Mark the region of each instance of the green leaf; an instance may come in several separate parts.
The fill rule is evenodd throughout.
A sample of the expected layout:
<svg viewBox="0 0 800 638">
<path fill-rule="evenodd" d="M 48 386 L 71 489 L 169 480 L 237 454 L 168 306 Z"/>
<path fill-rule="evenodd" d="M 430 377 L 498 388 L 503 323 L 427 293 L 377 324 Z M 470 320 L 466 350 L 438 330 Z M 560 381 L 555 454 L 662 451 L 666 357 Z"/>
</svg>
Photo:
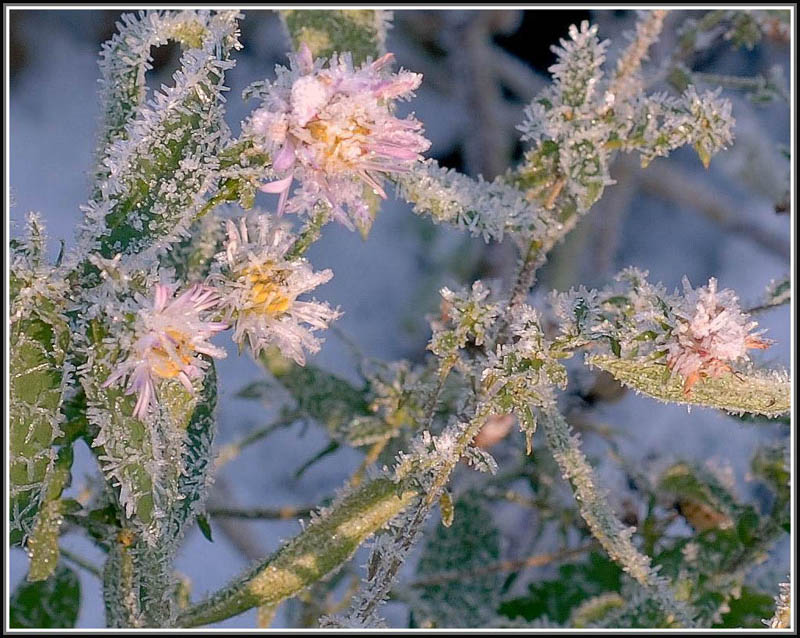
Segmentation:
<svg viewBox="0 0 800 638">
<path fill-rule="evenodd" d="M 201 515 L 197 517 L 198 527 L 203 535 L 209 542 L 213 542 L 212 530 L 210 522 L 206 515 Z"/>
<path fill-rule="evenodd" d="M 354 65 L 359 65 L 369 58 L 376 59 L 385 52 L 385 41 L 386 23 L 390 17 L 385 10 L 303 10 L 284 10 L 280 12 L 290 35 L 293 48 L 297 51 L 303 42 L 309 47 L 314 57 L 330 57 L 333 52 L 341 53 L 348 52 L 352 53 Z"/>
<path fill-rule="evenodd" d="M 341 496 L 317 517 L 298 535 L 257 567 L 250 569 L 232 583 L 179 616 L 177 626 L 193 627 L 215 622 L 234 616 L 256 606 L 274 604 L 294 595 L 343 565 L 366 539 L 405 509 L 418 494 L 415 490 L 404 484 L 398 484 L 387 478 L 379 478 L 363 483 L 357 488 Z"/>
<path fill-rule="evenodd" d="M 45 490 L 33 530 L 27 542 L 27 548 L 30 558 L 28 581 L 38 581 L 48 579 L 56 569 L 59 556 L 59 538 L 63 515 L 70 505 L 60 499 L 62 491 L 69 485 L 71 478 L 70 474 L 73 458 L 72 447 L 66 446 L 61 449 L 54 465 L 48 476 Z"/>
<path fill-rule="evenodd" d="M 545 617 L 560 624 L 565 623 L 576 610 L 590 598 L 611 592 L 620 593 L 623 572 L 617 565 L 603 554 L 592 552 L 584 562 L 563 565 L 559 567 L 558 579 L 529 584 L 529 595 L 505 601 L 499 608 L 499 613 L 511 618 L 522 617 L 528 620 Z"/>
<path fill-rule="evenodd" d="M 764 629 L 763 619 L 770 618 L 774 611 L 774 600 L 772 596 L 757 591 L 749 587 L 743 587 L 739 596 L 732 599 L 728 602 L 729 611 L 722 616 L 721 622 L 714 624 L 714 628 L 745 628 Z"/>
<path fill-rule="evenodd" d="M 337 441 L 343 442 L 348 438 L 350 422 L 355 418 L 373 415 L 369 409 L 368 398 L 366 389 L 359 389 L 336 376 L 308 363 L 302 367 L 281 356 L 275 349 L 263 352 L 259 359 L 262 364 L 291 395 L 297 404 L 296 411 L 326 427 L 330 436 Z"/>
<path fill-rule="evenodd" d="M 75 627 L 80 607 L 80 583 L 76 574 L 68 567 L 61 565 L 49 579 L 30 583 L 23 583 L 16 589 L 11 597 L 9 607 L 9 622 L 11 628 L 42 629 L 66 629 Z"/>
<path fill-rule="evenodd" d="M 785 376 L 774 372 L 727 373 L 718 377 L 701 379 L 693 386 L 688 394 L 684 392 L 684 380 L 676 373 L 665 378 L 666 366 L 662 364 L 629 360 L 602 355 L 587 356 L 588 364 L 610 373 L 623 384 L 660 401 L 716 408 L 735 413 L 753 413 L 773 417 L 787 413 L 790 409 L 790 383 Z"/>
<path fill-rule="evenodd" d="M 65 392 L 64 363 L 70 340 L 70 333 L 66 322 L 52 301 L 37 294 L 26 307 L 24 316 L 12 322 L 10 330 L 9 387 L 10 398 L 9 415 L 10 540 L 12 544 L 19 544 L 33 529 L 35 517 L 54 466 L 56 455 L 54 443 L 61 434 L 61 406 Z"/>
<path fill-rule="evenodd" d="M 465 494 L 456 502 L 451 526 L 438 526 L 428 539 L 418 564 L 417 577 L 423 585 L 419 589 L 418 600 L 415 596 L 409 601 L 417 621 L 422 627 L 483 627 L 495 618 L 497 606 L 500 602 L 500 591 L 502 576 L 498 573 L 469 575 L 470 570 L 477 570 L 500 559 L 500 535 L 493 522 L 491 513 L 475 498 Z M 464 572 L 463 576 L 454 580 L 446 577 L 455 570 Z M 438 576 L 444 576 L 443 582 L 436 583 Z"/>
<path fill-rule="evenodd" d="M 237 12 L 181 12 L 176 19 L 184 23 L 189 32 L 179 35 L 192 45 L 181 57 L 181 67 L 174 75 L 174 86 L 166 88 L 146 104 L 138 104 L 141 87 L 137 86 L 130 97 L 136 110 L 125 116 L 124 109 L 117 114 L 124 125 L 108 148 L 104 158 L 109 174 L 102 174 L 88 207 L 84 231 L 90 241 L 95 241 L 103 258 L 113 258 L 117 253 L 137 254 L 161 241 L 176 242 L 205 204 L 205 197 L 217 189 L 218 155 L 230 136 L 223 115 L 224 73 L 234 65 L 229 56 L 237 46 Z M 167 35 L 175 36 L 174 28 Z"/>
</svg>

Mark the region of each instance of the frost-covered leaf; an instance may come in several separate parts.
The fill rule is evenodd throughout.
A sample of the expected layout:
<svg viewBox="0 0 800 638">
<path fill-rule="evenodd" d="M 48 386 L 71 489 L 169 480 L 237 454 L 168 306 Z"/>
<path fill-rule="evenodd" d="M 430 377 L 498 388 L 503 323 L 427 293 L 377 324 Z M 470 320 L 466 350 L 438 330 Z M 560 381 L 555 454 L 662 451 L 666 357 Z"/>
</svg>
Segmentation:
<svg viewBox="0 0 800 638">
<path fill-rule="evenodd" d="M 178 619 L 178 626 L 191 627 L 207 624 L 233 616 L 256 606 L 276 603 L 297 593 L 343 565 L 350 558 L 361 543 L 407 507 L 418 493 L 408 487 L 383 477 L 362 484 L 357 488 L 341 495 L 329 506 L 316 515 L 300 534 L 285 545 L 263 563 L 251 569 L 208 599 L 186 610 Z"/>
<path fill-rule="evenodd" d="M 40 502 L 46 499 L 47 484 L 55 471 L 56 450 L 53 443 L 62 435 L 63 416 L 61 410 L 67 385 L 67 352 L 71 341 L 69 328 L 64 314 L 66 299 L 57 275 L 43 260 L 44 231 L 36 215 L 31 215 L 28 220 L 28 236 L 23 242 L 13 242 L 10 277 L 9 384 L 9 434 L 10 540 L 12 544 L 20 544 L 31 531 Z"/>
<path fill-rule="evenodd" d="M 73 456 L 71 446 L 64 446 L 60 450 L 47 479 L 33 529 L 26 545 L 30 560 L 28 575 L 28 581 L 45 580 L 51 576 L 56 568 L 59 556 L 59 537 L 66 505 L 60 498 L 62 491 L 70 484 Z"/>
<path fill-rule="evenodd" d="M 790 382 L 786 376 L 776 372 L 727 373 L 717 377 L 703 379 L 697 382 L 688 393 L 684 392 L 684 382 L 679 375 L 670 375 L 667 367 L 663 363 L 634 361 L 603 355 L 586 357 L 588 364 L 608 372 L 624 385 L 664 402 L 711 407 L 734 413 L 748 412 L 772 417 L 782 415 L 790 410 Z"/>
<path fill-rule="evenodd" d="M 142 11 L 137 14 L 125 13 L 117 24 L 117 33 L 103 45 L 100 56 L 101 77 L 100 81 L 101 123 L 98 151 L 98 160 L 102 162 L 109 144 L 114 140 L 125 135 L 125 128 L 135 116 L 138 108 L 144 104 L 146 95 L 145 73 L 152 68 L 152 49 L 173 40 L 179 41 L 187 48 L 200 48 L 206 33 L 206 17 L 186 11 Z M 99 177 L 108 173 L 101 167 Z"/>
<path fill-rule="evenodd" d="M 81 594 L 79 579 L 72 569 L 61 564 L 51 577 L 43 581 L 21 583 L 13 593 L 9 603 L 9 623 L 11 628 L 40 629 L 67 629 L 75 627 L 79 611 Z"/>
<path fill-rule="evenodd" d="M 728 611 L 722 615 L 721 622 L 715 624 L 714 628 L 747 628 L 760 629 L 764 628 L 763 618 L 768 618 L 774 611 L 774 601 L 772 596 L 749 587 L 744 586 L 738 594 L 727 602 Z"/>
<path fill-rule="evenodd" d="M 499 532 L 495 527 L 490 512 L 476 499 L 465 494 L 456 501 L 450 527 L 438 526 L 429 537 L 419 561 L 416 578 L 424 584 L 410 601 L 416 622 L 423 627 L 453 628 L 458 627 L 483 627 L 495 617 L 500 600 L 500 588 L 503 577 L 498 573 L 469 575 L 471 568 L 476 570 L 498 560 L 500 555 Z M 464 572 L 463 576 L 456 580 L 447 580 L 446 575 L 455 571 Z M 444 576 L 441 583 L 435 582 L 438 576 Z"/>
<path fill-rule="evenodd" d="M 205 492 L 210 467 L 216 393 L 216 377 L 210 360 L 199 391 L 195 397 L 175 380 L 166 380 L 159 386 L 159 408 L 142 419 L 133 416 L 134 397 L 115 387 L 100 387 L 109 374 L 108 354 L 102 345 L 95 345 L 88 367 L 90 373 L 83 376 L 82 381 L 87 397 L 88 419 L 97 432 L 92 444 L 102 469 L 115 491 L 126 520 L 150 544 L 163 544 L 164 537 L 176 543 L 182 535 L 185 523 L 192 520 L 200 497 Z M 99 323 L 94 322 L 95 344 L 103 344 L 103 331 Z"/>
<path fill-rule="evenodd" d="M 179 239 L 205 204 L 205 198 L 218 187 L 219 154 L 230 134 L 223 118 L 224 73 L 234 65 L 229 56 L 237 46 L 237 12 L 203 12 L 185 13 L 186 20 L 195 20 L 200 26 L 187 41 L 192 45 L 182 56 L 180 69 L 174 74 L 174 87 L 165 87 L 147 103 L 139 106 L 133 118 L 129 118 L 123 131 L 110 142 L 103 162 L 108 177 L 102 175 L 95 194 L 87 207 L 82 239 L 90 248 L 97 247 L 104 258 L 111 259 L 118 253 L 139 254 L 151 247 L 157 255 L 170 243 Z"/>
<path fill-rule="evenodd" d="M 293 48 L 297 51 L 302 43 L 306 44 L 314 57 L 329 57 L 334 53 L 352 52 L 354 64 L 359 65 L 369 58 L 376 59 L 385 53 L 385 43 L 386 31 L 391 19 L 391 12 L 380 10 L 317 10 L 302 9 L 298 10 L 284 10 L 280 12 L 291 37 Z"/>
</svg>

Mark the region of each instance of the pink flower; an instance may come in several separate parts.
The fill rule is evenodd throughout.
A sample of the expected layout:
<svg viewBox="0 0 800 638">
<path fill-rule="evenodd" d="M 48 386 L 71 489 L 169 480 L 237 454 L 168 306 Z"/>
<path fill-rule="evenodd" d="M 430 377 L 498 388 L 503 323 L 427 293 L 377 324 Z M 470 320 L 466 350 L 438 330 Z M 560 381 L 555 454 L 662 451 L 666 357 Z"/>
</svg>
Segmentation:
<svg viewBox="0 0 800 638">
<path fill-rule="evenodd" d="M 693 289 L 685 276 L 683 282 L 685 296 L 682 303 L 674 309 L 679 321 L 672 333 L 673 338 L 668 346 L 667 366 L 685 378 L 684 391 L 688 394 L 699 378 L 716 377 L 731 371 L 730 363 L 748 358 L 747 351 L 751 349 L 766 349 L 772 342 L 759 338 L 760 333 L 751 333 L 758 323 L 747 321 L 748 317 L 740 311 L 735 293 L 728 289 L 717 292 L 717 279 L 711 278 L 707 287 Z"/>
<path fill-rule="evenodd" d="M 393 100 L 410 98 L 421 81 L 421 75 L 405 71 L 387 75 L 383 70 L 393 59 L 392 53 L 354 70 L 349 54 L 334 56 L 325 69 L 321 60 L 313 62 L 309 48 L 303 43 L 298 54 L 291 57 L 291 70 L 279 67 L 277 80 L 268 86 L 262 106 L 252 114 L 245 128 L 254 141 L 273 157 L 273 170 L 283 178 L 262 187 L 263 191 L 280 195 L 278 212 L 309 212 L 320 203 L 329 206 L 335 218 L 352 230 L 353 222 L 366 223 L 371 219 L 363 189 L 369 188 L 382 198 L 387 198 L 381 182 L 384 175 L 407 171 L 431 145 L 422 133 L 422 124 L 412 116 L 402 119 L 393 116 Z M 301 183 L 291 200 L 289 194 L 294 178 Z"/>
<path fill-rule="evenodd" d="M 217 358 L 225 358 L 226 352 L 207 341 L 218 332 L 229 327 L 226 323 L 206 321 L 200 316 L 218 305 L 219 298 L 212 288 L 195 284 L 173 300 L 173 287 L 159 283 L 155 288 L 155 295 L 151 305 L 139 311 L 137 330 L 138 336 L 127 359 L 116 368 L 104 383 L 103 387 L 114 385 L 125 377 L 129 377 L 126 394 L 136 393 L 138 397 L 133 413 L 135 417 L 143 420 L 157 400 L 156 385 L 158 379 L 177 379 L 189 392 L 194 392 L 192 380 L 201 378 L 207 363 L 198 355 L 203 354 Z"/>
</svg>

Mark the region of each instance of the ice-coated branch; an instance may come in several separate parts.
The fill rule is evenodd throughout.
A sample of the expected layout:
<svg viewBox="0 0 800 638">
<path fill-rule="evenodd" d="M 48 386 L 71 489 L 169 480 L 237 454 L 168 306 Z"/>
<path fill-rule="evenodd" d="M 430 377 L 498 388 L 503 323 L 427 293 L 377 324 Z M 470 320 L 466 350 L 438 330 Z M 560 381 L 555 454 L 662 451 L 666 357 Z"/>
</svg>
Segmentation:
<svg viewBox="0 0 800 638">
<path fill-rule="evenodd" d="M 467 231 L 476 236 L 482 236 L 485 241 L 500 241 L 507 233 L 540 236 L 549 235 L 561 226 L 558 221 L 550 214 L 525 196 L 523 192 L 505 183 L 500 177 L 489 183 L 481 178 L 474 179 L 450 169 L 442 168 L 433 160 L 427 160 L 403 174 L 399 174 L 395 179 L 400 197 L 413 204 L 413 210 L 418 214 L 429 214 L 436 223 L 447 223 Z"/>
<path fill-rule="evenodd" d="M 641 11 L 637 21 L 635 33 L 630 42 L 617 61 L 616 68 L 608 90 L 609 94 L 614 96 L 615 101 L 629 99 L 641 90 L 641 79 L 639 72 L 643 62 L 647 59 L 647 54 L 651 45 L 656 42 L 660 34 L 667 11 L 658 9 L 649 11 Z"/>
<path fill-rule="evenodd" d="M 779 595 L 775 597 L 775 612 L 772 618 L 763 622 L 771 629 L 787 629 L 791 627 L 791 584 L 787 582 L 779 585 L 780 591 Z"/>
<path fill-rule="evenodd" d="M 686 627 L 693 626 L 693 614 L 684 603 L 677 601 L 668 583 L 650 564 L 650 558 L 640 552 L 631 540 L 634 529 L 625 527 L 613 512 L 606 498 L 598 488 L 593 471 L 580 448 L 578 436 L 572 433 L 569 425 L 553 404 L 548 408 L 537 410 L 548 445 L 564 476 L 572 485 L 581 514 L 595 537 L 613 560 L 619 564 L 623 570 L 643 586 L 668 617 Z"/>
<path fill-rule="evenodd" d="M 195 627 L 225 619 L 259 605 L 274 604 L 294 595 L 336 569 L 349 559 L 361 543 L 407 507 L 418 492 L 406 483 L 396 483 L 387 477 L 379 477 L 364 483 L 356 489 L 339 497 L 332 505 L 315 516 L 302 532 L 265 561 L 204 601 L 190 607 L 179 616 L 177 624 L 183 627 Z"/>
</svg>

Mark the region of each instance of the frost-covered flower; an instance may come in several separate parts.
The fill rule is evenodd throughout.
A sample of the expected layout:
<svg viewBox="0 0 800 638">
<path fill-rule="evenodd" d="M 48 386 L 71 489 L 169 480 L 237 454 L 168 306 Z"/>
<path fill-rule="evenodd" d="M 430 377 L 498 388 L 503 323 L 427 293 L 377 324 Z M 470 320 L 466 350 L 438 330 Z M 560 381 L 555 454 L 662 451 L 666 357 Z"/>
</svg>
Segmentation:
<svg viewBox="0 0 800 638">
<path fill-rule="evenodd" d="M 174 286 L 157 283 L 153 300 L 140 310 L 137 318 L 136 339 L 127 358 L 114 369 L 102 387 L 114 385 L 123 378 L 129 378 L 126 394 L 136 393 L 138 398 L 132 415 L 143 420 L 151 406 L 157 401 L 156 384 L 159 379 L 178 379 L 190 392 L 194 392 L 191 380 L 201 377 L 207 364 L 199 355 L 203 354 L 221 359 L 226 356 L 226 352 L 210 343 L 209 339 L 218 332 L 227 328 L 229 324 L 205 320 L 204 315 L 219 303 L 219 297 L 212 289 L 201 285 L 194 285 L 174 299 Z"/>
<path fill-rule="evenodd" d="M 234 340 L 242 347 L 246 339 L 255 355 L 270 345 L 276 345 L 284 355 L 293 358 L 300 366 L 305 364 L 305 352 L 316 353 L 320 348 L 321 340 L 313 335 L 314 331 L 327 328 L 330 321 L 338 318 L 339 313 L 327 304 L 314 301 L 297 301 L 299 296 L 330 280 L 334 274 L 328 269 L 315 273 L 309 263 L 303 258 L 286 259 L 286 254 L 295 239 L 286 229 L 278 225 L 271 226 L 266 216 L 259 216 L 256 220 L 255 241 L 251 241 L 246 219 L 242 217 L 238 226 L 229 220 L 227 224 L 228 236 L 224 252 L 216 256 L 222 268 L 211 277 L 221 296 L 220 308 L 234 324 Z"/>
<path fill-rule="evenodd" d="M 279 194 L 278 212 L 307 212 L 320 202 L 331 207 L 333 217 L 352 229 L 354 223 L 369 223 L 370 217 L 364 189 L 369 188 L 382 198 L 386 198 L 381 175 L 407 171 L 431 145 L 422 133 L 422 124 L 412 116 L 403 119 L 393 116 L 393 102 L 399 99 L 409 99 L 421 81 L 421 75 L 405 71 L 387 75 L 384 70 L 394 57 L 390 53 L 355 70 L 349 54 L 334 55 L 325 69 L 322 60 L 314 61 L 308 48 L 304 43 L 297 54 L 290 57 L 292 68 L 277 67 L 277 80 L 265 87 L 262 106 L 253 113 L 245 128 L 248 135 L 273 157 L 273 170 L 283 178 L 262 187 L 262 191 Z M 289 202 L 289 193 L 294 177 L 301 183 Z"/>
<path fill-rule="evenodd" d="M 735 292 L 727 289 L 718 292 L 716 279 L 710 278 L 708 285 L 693 290 L 688 279 L 683 277 L 684 297 L 673 309 L 678 321 L 668 344 L 667 365 L 685 379 L 684 389 L 687 394 L 698 380 L 705 377 L 716 377 L 731 370 L 730 363 L 747 358 L 748 349 L 765 349 L 772 342 L 759 338 L 760 333 L 751 333 L 758 323 L 748 321 L 748 317 L 740 310 Z"/>
</svg>

